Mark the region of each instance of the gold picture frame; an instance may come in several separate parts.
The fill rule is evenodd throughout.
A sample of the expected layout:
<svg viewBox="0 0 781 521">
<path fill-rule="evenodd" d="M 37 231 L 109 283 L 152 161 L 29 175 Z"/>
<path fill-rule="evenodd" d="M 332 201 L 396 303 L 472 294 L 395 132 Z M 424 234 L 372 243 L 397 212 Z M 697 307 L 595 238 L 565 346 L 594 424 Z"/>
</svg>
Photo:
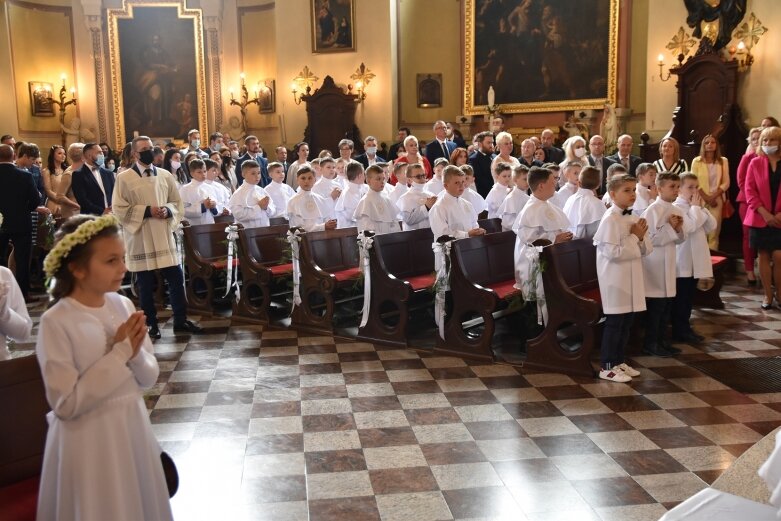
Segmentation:
<svg viewBox="0 0 781 521">
<path fill-rule="evenodd" d="M 465 0 L 464 103 L 464 115 L 488 114 L 488 87 L 493 86 L 495 93 L 495 103 L 503 113 L 570 111 L 589 109 L 602 109 L 605 103 L 615 104 L 616 96 L 619 11 L 619 0 L 568 0 L 571 4 L 542 8 L 537 6 L 541 11 L 525 10 L 506 13 L 483 12 L 479 21 L 475 12 L 480 0 Z M 569 94 L 558 96 L 556 92 L 551 92 L 550 85 L 560 86 L 562 82 L 549 78 L 553 73 L 563 70 L 561 64 L 574 69 L 583 63 L 562 47 L 556 57 L 556 46 L 567 41 L 566 29 L 572 27 L 595 35 L 587 43 L 595 46 L 581 51 L 592 59 L 596 48 L 600 62 L 589 63 L 588 76 L 584 81 L 582 74 L 569 84 Z M 493 29 L 493 22 L 507 24 L 511 35 L 515 31 L 519 35 L 511 52 L 497 52 L 490 39 L 504 33 Z M 506 66 L 499 61 L 510 55 L 539 57 L 539 62 L 526 67 Z M 572 41 L 582 44 L 585 39 L 572 37 Z M 575 90 L 588 91 L 588 95 L 575 94 Z M 525 40 L 519 34 L 525 31 L 530 34 Z M 535 81 L 543 85 L 536 89 Z"/>
<path fill-rule="evenodd" d="M 259 83 L 258 102 L 258 110 L 260 114 L 273 113 L 276 111 L 276 96 L 275 79 L 264 79 Z"/>
<path fill-rule="evenodd" d="M 53 84 L 49 82 L 37 81 L 30 81 L 28 84 L 31 105 L 32 115 L 36 117 L 51 117 L 55 116 L 54 104 L 52 102 Z"/>
<path fill-rule="evenodd" d="M 121 8 L 107 9 L 111 87 L 113 102 L 113 116 L 115 144 L 119 150 L 137 133 L 151 137 L 172 136 L 179 140 L 191 128 L 198 128 L 202 136 L 207 135 L 207 108 L 202 13 L 200 9 L 188 9 L 184 0 L 123 0 Z M 138 39 L 152 49 L 139 48 Z M 186 45 L 186 40 L 191 38 L 192 48 Z M 176 42 L 172 46 L 166 39 Z M 138 122 L 129 119 L 138 117 Z M 127 55 L 137 53 L 136 57 Z"/>
<path fill-rule="evenodd" d="M 356 51 L 355 20 L 355 0 L 310 0 L 311 20 L 312 53 L 327 53 L 350 52 Z"/>
</svg>

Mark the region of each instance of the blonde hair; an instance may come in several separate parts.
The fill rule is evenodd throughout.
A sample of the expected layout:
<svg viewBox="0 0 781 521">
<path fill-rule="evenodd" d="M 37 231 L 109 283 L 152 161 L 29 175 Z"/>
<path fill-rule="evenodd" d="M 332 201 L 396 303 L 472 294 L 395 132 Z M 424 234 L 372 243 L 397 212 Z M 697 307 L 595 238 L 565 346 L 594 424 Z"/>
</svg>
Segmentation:
<svg viewBox="0 0 781 521">
<path fill-rule="evenodd" d="M 768 127 L 763 130 L 760 136 L 760 145 L 766 139 L 770 140 L 771 139 L 781 140 L 781 127 L 774 127 Z M 757 155 L 762 156 L 766 156 L 761 146 L 759 146 L 757 151 Z"/>
<path fill-rule="evenodd" d="M 513 144 L 513 139 L 511 134 L 505 131 L 504 131 L 497 133 L 495 140 L 497 145 L 502 142 L 508 140 L 509 140 L 510 144 Z"/>
<path fill-rule="evenodd" d="M 659 144 L 659 153 L 660 159 L 663 155 L 662 152 L 662 148 L 665 142 L 669 141 L 673 144 L 674 156 L 674 161 L 680 161 L 680 146 L 677 140 L 671 137 L 668 137 L 661 140 Z"/>
</svg>

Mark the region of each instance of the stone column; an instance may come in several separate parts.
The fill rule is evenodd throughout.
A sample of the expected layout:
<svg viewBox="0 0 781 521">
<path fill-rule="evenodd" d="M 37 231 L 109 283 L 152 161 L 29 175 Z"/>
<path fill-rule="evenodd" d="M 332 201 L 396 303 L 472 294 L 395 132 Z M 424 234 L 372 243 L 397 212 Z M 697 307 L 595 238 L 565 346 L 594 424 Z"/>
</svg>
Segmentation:
<svg viewBox="0 0 781 521">
<path fill-rule="evenodd" d="M 213 117 L 213 121 L 211 125 L 207 125 L 211 131 L 221 128 L 223 124 L 223 107 L 221 83 L 221 57 L 222 51 L 220 43 L 220 31 L 222 24 L 222 20 L 219 14 L 219 10 L 208 13 L 204 9 L 204 26 L 206 34 L 205 45 L 205 61 L 207 69 L 207 87 L 211 92 L 211 113 Z M 214 2 L 221 4 L 223 2 Z"/>
</svg>

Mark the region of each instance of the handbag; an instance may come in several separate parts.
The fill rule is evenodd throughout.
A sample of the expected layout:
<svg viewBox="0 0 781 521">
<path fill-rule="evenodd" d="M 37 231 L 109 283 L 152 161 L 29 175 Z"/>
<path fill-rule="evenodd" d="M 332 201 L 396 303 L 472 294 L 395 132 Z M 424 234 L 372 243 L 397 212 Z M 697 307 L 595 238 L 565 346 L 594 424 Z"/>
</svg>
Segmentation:
<svg viewBox="0 0 781 521">
<path fill-rule="evenodd" d="M 722 216 L 724 219 L 728 219 L 734 215 L 735 211 L 734 207 L 729 199 L 725 199 L 722 209 Z"/>
<path fill-rule="evenodd" d="M 165 478 L 169 496 L 171 498 L 178 492 L 179 480 L 178 472 L 175 464 L 172 458 L 165 452 L 161 452 L 161 462 Z"/>
</svg>

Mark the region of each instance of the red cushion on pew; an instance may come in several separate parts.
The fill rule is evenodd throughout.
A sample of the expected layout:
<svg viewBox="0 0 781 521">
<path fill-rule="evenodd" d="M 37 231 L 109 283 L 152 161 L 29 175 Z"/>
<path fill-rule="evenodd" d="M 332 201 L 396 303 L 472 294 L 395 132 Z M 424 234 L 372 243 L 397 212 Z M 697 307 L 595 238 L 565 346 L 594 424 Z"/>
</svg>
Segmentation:
<svg viewBox="0 0 781 521">
<path fill-rule="evenodd" d="M 353 268 L 350 268 L 332 273 L 337 281 L 343 281 L 356 278 L 361 274 L 361 270 L 358 266 Z"/>
<path fill-rule="evenodd" d="M 413 290 L 418 290 L 432 287 L 434 283 L 436 278 L 433 273 L 429 274 L 415 276 L 402 279 L 407 282 L 412 286 Z"/>
<path fill-rule="evenodd" d="M 715 267 L 723 264 L 727 262 L 727 258 L 722 256 L 711 256 L 711 262 L 713 267 Z"/>
<path fill-rule="evenodd" d="M 39 477 L 35 477 L 0 488 L 0 519 L 7 521 L 34 521 L 36 517 L 38 492 L 39 490 Z"/>
<path fill-rule="evenodd" d="M 514 287 L 515 281 L 514 279 L 507 281 L 505 281 L 498 283 L 485 286 L 495 292 L 500 299 L 506 299 L 506 298 L 521 294 L 521 290 Z"/>
<path fill-rule="evenodd" d="M 597 287 L 581 292 L 578 296 L 592 300 L 598 303 L 601 303 L 601 296 L 600 292 L 599 287 Z"/>
<path fill-rule="evenodd" d="M 292 272 L 292 263 L 276 265 L 270 266 L 266 266 L 271 272 L 274 276 L 284 275 Z"/>
<path fill-rule="evenodd" d="M 227 265 L 227 259 L 223 260 L 220 260 L 211 262 L 210 264 L 213 268 L 218 270 L 225 269 Z M 235 257 L 232 261 L 232 267 L 235 267 L 239 265 L 239 259 Z"/>
</svg>

